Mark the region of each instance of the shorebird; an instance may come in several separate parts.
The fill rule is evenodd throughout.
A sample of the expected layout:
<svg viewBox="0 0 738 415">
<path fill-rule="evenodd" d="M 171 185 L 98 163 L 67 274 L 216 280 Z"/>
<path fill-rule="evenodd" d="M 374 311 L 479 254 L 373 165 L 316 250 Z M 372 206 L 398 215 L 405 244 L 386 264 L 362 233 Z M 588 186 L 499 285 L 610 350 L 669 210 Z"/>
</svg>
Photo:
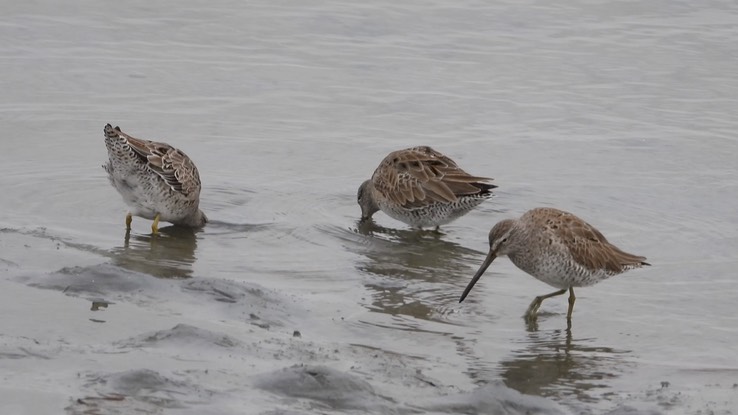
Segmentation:
<svg viewBox="0 0 738 415">
<path fill-rule="evenodd" d="M 185 153 L 165 143 L 134 138 L 122 132 L 119 127 L 108 124 L 104 127 L 105 142 L 110 160 L 103 166 L 111 183 L 119 192 L 130 209 L 126 217 L 126 229 L 130 231 L 133 214 L 153 221 L 152 232 L 157 234 L 159 221 L 165 221 L 177 225 L 191 227 L 202 227 L 207 221 L 207 217 L 199 208 L 199 196 L 201 189 L 201 183 L 196 166 Z"/>
<path fill-rule="evenodd" d="M 362 221 L 369 219 L 376 212 L 380 210 L 389 216 L 416 228 L 435 227 L 446 224 L 465 214 L 491 196 L 491 190 L 498 186 L 487 183 L 493 179 L 470 175 L 460 168 L 453 160 L 428 146 L 420 146 L 393 152 L 386 156 L 375 171 L 371 179 L 364 181 L 358 189 L 357 200 L 362 212 Z"/>
<path fill-rule="evenodd" d="M 518 219 L 508 219 L 498 222 L 489 233 L 489 252 L 485 260 L 464 291 L 459 301 L 463 301 L 486 270 L 496 257 L 506 255 L 517 267 L 541 281 L 558 289 L 552 293 L 536 297 L 527 309 L 525 316 L 526 320 L 534 320 L 543 300 L 569 292 L 567 320 L 570 324 L 575 300 L 574 287 L 583 287 L 593 285 L 603 280 L 631 269 L 649 265 L 645 257 L 627 253 L 610 243 L 597 229 L 571 213 L 552 208 L 536 208 L 526 212 Z"/>
</svg>

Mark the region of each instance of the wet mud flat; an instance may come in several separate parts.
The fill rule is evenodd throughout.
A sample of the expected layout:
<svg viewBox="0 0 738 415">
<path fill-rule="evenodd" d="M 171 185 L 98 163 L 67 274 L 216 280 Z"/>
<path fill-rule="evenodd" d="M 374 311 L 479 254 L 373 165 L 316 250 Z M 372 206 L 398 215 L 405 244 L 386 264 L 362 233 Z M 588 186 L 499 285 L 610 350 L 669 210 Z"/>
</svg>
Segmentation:
<svg viewBox="0 0 738 415">
<path fill-rule="evenodd" d="M 4 272 L 13 276 L 2 282 L 2 332 L 0 336 L 0 360 L 3 368 L 2 413 L 59 413 L 62 408 L 69 414 L 146 413 L 389 413 L 495 413 L 524 414 L 569 413 L 548 399 L 520 394 L 500 382 L 479 387 L 462 388 L 425 374 L 437 370 L 423 358 L 325 338 L 316 338 L 303 302 L 299 298 L 285 296 L 257 285 L 230 280 L 202 278 L 161 279 L 105 262 L 87 266 L 72 266 L 49 272 L 27 272 L 18 270 L 12 261 L 4 260 Z M 333 338 L 341 337 L 340 318 Z M 33 245 L 36 238 L 17 238 Z M 39 244 L 53 246 L 55 242 L 47 240 Z"/>
<path fill-rule="evenodd" d="M 459 382 L 459 369 L 443 359 L 375 347 L 348 332 L 347 319 L 339 314 L 329 323 L 316 321 L 309 310 L 316 306 L 297 295 L 284 295 L 254 283 L 197 276 L 185 278 L 160 278 L 111 263 L 94 252 L 65 244 L 45 233 L 4 232 L 5 240 L 15 239 L 13 246 L 24 247 L 18 255 L 32 247 L 52 250 L 58 257 L 46 260 L 93 263 L 50 271 L 24 271 L 12 260 L 3 259 L 2 302 L 2 332 L 0 336 L 0 361 L 3 367 L 2 410 L 4 414 L 47 413 L 94 414 L 162 413 L 193 414 L 253 413 L 258 414 L 364 413 L 401 414 L 429 413 L 548 414 L 591 413 L 586 404 L 573 409 L 543 397 L 518 392 L 501 381 Z M 609 396 L 612 404 L 607 414 L 659 414 L 698 403 L 663 384 L 637 395 Z M 546 375 L 532 370 L 514 369 L 525 382 Z M 535 352 L 538 361 L 548 355 L 540 349 Z M 551 354 L 565 360 L 565 354 L 557 350 Z"/>
</svg>

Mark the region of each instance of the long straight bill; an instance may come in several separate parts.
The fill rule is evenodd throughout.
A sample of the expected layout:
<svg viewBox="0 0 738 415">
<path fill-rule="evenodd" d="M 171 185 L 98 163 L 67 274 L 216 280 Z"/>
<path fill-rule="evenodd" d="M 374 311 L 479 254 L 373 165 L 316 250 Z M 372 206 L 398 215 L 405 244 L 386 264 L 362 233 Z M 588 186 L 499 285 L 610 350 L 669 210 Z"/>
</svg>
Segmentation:
<svg viewBox="0 0 738 415">
<path fill-rule="evenodd" d="M 477 282 L 485 271 L 489 267 L 496 257 L 496 255 L 491 249 L 490 251 L 479 269 L 465 289 L 463 293 L 460 298 L 459 303 L 463 302 L 473 287 Z"/>
</svg>

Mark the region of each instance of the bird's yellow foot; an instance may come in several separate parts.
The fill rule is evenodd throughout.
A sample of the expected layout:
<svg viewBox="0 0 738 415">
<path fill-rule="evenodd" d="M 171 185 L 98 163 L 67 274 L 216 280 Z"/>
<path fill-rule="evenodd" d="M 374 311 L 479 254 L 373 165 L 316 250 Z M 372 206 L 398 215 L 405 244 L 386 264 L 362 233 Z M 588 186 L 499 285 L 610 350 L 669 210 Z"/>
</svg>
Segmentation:
<svg viewBox="0 0 738 415">
<path fill-rule="evenodd" d="M 131 230 L 132 216 L 131 212 L 126 215 L 126 230 L 129 231 Z"/>
<path fill-rule="evenodd" d="M 157 214 L 156 215 L 153 222 L 151 227 L 153 235 L 158 233 L 158 227 L 160 216 L 161 215 Z"/>
</svg>

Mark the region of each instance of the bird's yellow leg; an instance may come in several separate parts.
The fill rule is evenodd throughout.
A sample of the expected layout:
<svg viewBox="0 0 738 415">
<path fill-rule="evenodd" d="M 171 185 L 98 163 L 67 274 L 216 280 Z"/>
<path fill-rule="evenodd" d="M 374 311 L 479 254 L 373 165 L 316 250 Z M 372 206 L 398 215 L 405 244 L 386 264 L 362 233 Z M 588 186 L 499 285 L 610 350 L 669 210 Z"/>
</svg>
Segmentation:
<svg viewBox="0 0 738 415">
<path fill-rule="evenodd" d="M 130 231 L 131 230 L 132 214 L 129 212 L 126 216 L 126 230 Z"/>
<path fill-rule="evenodd" d="M 569 288 L 570 295 L 568 299 L 569 307 L 568 305 L 567 320 L 571 321 L 574 305 L 576 298 L 572 287 Z"/>
<path fill-rule="evenodd" d="M 558 291 L 545 295 L 535 297 L 535 298 L 528 308 L 524 316 L 527 320 L 536 319 L 537 312 L 541 305 L 544 300 L 551 297 L 561 295 L 567 292 L 566 288 Z"/>
<path fill-rule="evenodd" d="M 158 212 L 155 217 L 151 227 L 153 235 L 158 233 L 158 227 L 160 216 L 160 215 Z"/>
</svg>

